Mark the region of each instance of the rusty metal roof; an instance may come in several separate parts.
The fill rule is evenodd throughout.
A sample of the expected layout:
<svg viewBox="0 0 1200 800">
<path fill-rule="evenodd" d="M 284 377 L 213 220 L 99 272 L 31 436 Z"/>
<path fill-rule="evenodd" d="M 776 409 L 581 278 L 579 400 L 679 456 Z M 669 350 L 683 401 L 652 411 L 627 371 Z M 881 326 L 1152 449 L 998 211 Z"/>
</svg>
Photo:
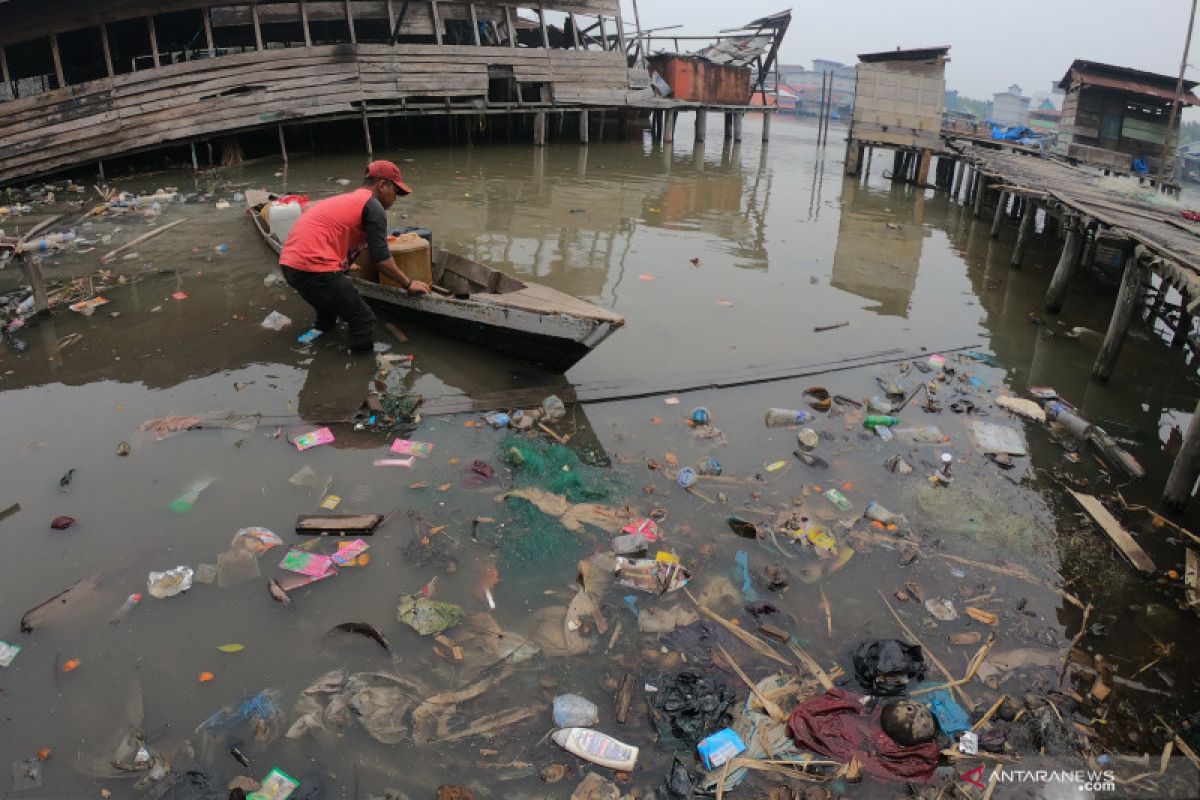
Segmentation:
<svg viewBox="0 0 1200 800">
<path fill-rule="evenodd" d="M 1087 86 L 1095 86 L 1154 97 L 1166 101 L 1174 101 L 1177 77 L 1149 72 L 1127 67 L 1083 60 L 1075 60 L 1058 85 L 1065 90 L 1076 84 Z M 1198 85 L 1197 81 L 1184 80 L 1182 101 L 1186 105 L 1199 105 L 1200 100 L 1190 91 Z"/>
<path fill-rule="evenodd" d="M 903 49 L 898 48 L 894 50 L 863 54 L 857 55 L 860 61 L 866 63 L 872 63 L 892 61 L 933 61 L 947 56 L 951 46 L 932 47 L 909 49 Z"/>
</svg>

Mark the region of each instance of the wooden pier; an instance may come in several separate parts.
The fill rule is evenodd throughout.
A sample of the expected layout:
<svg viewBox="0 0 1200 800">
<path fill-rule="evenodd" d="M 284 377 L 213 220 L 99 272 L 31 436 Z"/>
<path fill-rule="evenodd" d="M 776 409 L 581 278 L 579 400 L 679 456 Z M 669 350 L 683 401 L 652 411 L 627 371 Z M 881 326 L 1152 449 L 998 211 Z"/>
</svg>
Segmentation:
<svg viewBox="0 0 1200 800">
<path fill-rule="evenodd" d="M 1133 314 L 1141 306 L 1153 318 L 1161 318 L 1173 329 L 1172 346 L 1182 347 L 1192 329 L 1192 320 L 1200 301 L 1200 225 L 1182 218 L 1175 207 L 1162 207 L 1115 190 L 1098 172 L 1053 160 L 951 138 L 939 160 L 937 185 L 968 206 L 979 219 L 991 213 L 991 237 L 996 238 L 1005 222 L 1017 226 L 1017 237 L 1010 264 L 1014 270 L 1021 267 L 1026 246 L 1040 211 L 1046 230 L 1058 229 L 1063 245 L 1044 300 L 1045 311 L 1058 313 L 1067 301 L 1072 280 L 1082 267 L 1103 266 L 1122 274 L 1120 286 L 1107 330 L 1093 367 L 1093 377 L 1105 382 L 1112 374 Z M 1200 406 L 1164 489 L 1163 503 L 1171 508 L 1181 508 L 1188 502 L 1200 471 Z M 1175 305 L 1166 301 L 1171 288 L 1182 298 Z"/>
</svg>

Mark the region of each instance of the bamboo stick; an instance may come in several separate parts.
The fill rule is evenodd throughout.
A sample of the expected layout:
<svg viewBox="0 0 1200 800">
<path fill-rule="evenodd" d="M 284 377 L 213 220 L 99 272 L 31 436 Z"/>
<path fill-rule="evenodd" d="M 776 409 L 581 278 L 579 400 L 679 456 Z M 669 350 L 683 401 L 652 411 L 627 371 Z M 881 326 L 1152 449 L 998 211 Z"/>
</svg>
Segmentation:
<svg viewBox="0 0 1200 800">
<path fill-rule="evenodd" d="M 108 263 L 112 258 L 128 249 L 152 238 L 188 220 L 181 219 L 155 228 L 150 231 L 111 251 L 106 254 L 99 259 L 100 263 Z"/>
</svg>

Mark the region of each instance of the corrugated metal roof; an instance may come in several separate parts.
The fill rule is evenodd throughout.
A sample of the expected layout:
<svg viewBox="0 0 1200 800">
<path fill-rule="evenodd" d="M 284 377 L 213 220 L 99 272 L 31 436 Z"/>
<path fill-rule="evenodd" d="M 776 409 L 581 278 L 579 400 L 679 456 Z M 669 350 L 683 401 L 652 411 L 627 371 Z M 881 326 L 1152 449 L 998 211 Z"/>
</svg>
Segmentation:
<svg viewBox="0 0 1200 800">
<path fill-rule="evenodd" d="M 695 52 L 694 55 L 717 64 L 729 64 L 735 66 L 744 66 L 749 64 L 757 57 L 765 53 L 770 46 L 772 39 L 772 35 L 761 35 L 757 36 L 732 37 L 721 40 L 717 43 Z"/>
<path fill-rule="evenodd" d="M 858 55 L 859 61 L 867 63 L 873 63 L 891 61 L 930 61 L 940 58 L 944 58 L 950 50 L 950 46 L 938 46 L 903 50 L 899 48 L 894 50 L 863 54 Z"/>
<path fill-rule="evenodd" d="M 1140 70 L 1128 67 L 1084 60 L 1075 60 L 1058 85 L 1066 91 L 1074 83 L 1103 87 L 1138 94 L 1144 94 L 1168 101 L 1174 100 L 1177 77 Z M 1200 105 L 1200 100 L 1190 91 L 1198 85 L 1197 81 L 1183 80 L 1183 102 L 1188 105 Z"/>
</svg>

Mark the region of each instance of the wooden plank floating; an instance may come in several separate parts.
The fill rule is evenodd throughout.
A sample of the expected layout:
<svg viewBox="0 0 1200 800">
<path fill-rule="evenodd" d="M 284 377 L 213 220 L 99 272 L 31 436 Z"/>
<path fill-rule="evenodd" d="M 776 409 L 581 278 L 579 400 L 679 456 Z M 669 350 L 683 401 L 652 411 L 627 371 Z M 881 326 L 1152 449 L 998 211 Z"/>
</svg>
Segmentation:
<svg viewBox="0 0 1200 800">
<path fill-rule="evenodd" d="M 295 533 L 308 535 L 365 536 L 373 535 L 385 518 L 380 514 L 343 514 L 341 515 L 299 515 L 295 525 Z"/>
<path fill-rule="evenodd" d="M 1156 571 L 1155 564 L 1130 534 L 1097 498 L 1074 491 L 1068 490 L 1076 501 L 1138 570 L 1148 574 Z"/>
</svg>

